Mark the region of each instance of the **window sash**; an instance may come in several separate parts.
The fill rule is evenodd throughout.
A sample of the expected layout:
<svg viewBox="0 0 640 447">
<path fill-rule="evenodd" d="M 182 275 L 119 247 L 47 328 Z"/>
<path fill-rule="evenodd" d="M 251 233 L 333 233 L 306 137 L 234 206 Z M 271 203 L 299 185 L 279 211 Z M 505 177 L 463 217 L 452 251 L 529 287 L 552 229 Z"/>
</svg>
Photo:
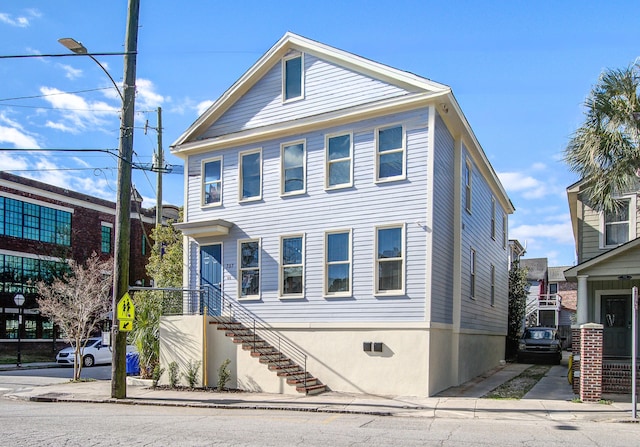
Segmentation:
<svg viewBox="0 0 640 447">
<path fill-rule="evenodd" d="M 284 60 L 283 77 L 283 87 L 284 99 L 285 101 L 298 98 L 302 96 L 303 66 L 302 55 L 292 57 Z"/>
<path fill-rule="evenodd" d="M 376 293 L 386 293 L 397 292 L 402 293 L 404 290 L 404 226 L 390 226 L 388 227 L 377 227 L 376 232 Z"/>
<path fill-rule="evenodd" d="M 472 249 L 470 251 L 470 294 L 471 298 L 475 298 L 476 288 L 476 251 Z"/>
<path fill-rule="evenodd" d="M 0 234 L 19 238 L 69 246 L 71 229 L 71 213 L 40 205 L 9 198 L 2 197 L 0 203 Z"/>
<path fill-rule="evenodd" d="M 341 231 L 337 232 L 326 233 L 325 238 L 325 294 L 330 295 L 347 295 L 351 293 L 351 231 Z"/>
<path fill-rule="evenodd" d="M 612 211 L 604 212 L 605 232 L 605 246 L 619 245 L 629 241 L 630 215 L 630 200 L 617 200 L 619 207 Z"/>
<path fill-rule="evenodd" d="M 302 235 L 297 236 L 287 236 L 281 238 L 281 257 L 280 292 L 281 296 L 302 296 L 304 292 L 304 239 Z"/>
<path fill-rule="evenodd" d="M 260 296 L 260 240 L 247 240 L 245 241 L 239 241 L 239 260 L 238 262 L 240 274 L 238 275 L 239 279 L 239 297 L 244 298 Z"/>
<path fill-rule="evenodd" d="M 496 202 L 494 197 L 492 197 L 491 204 L 491 235 L 492 239 L 496 240 Z"/>
<path fill-rule="evenodd" d="M 111 227 L 109 227 L 105 225 L 101 226 L 101 252 L 104 253 L 110 253 L 111 251 L 111 240 L 112 238 Z"/>
<path fill-rule="evenodd" d="M 261 177 L 262 172 L 261 151 L 253 151 L 240 154 L 240 177 L 241 181 L 240 194 L 240 200 L 259 199 L 261 196 L 261 188 L 262 184 Z"/>
<path fill-rule="evenodd" d="M 306 185 L 306 174 L 305 170 L 306 158 L 306 150 L 304 142 L 296 142 L 294 143 L 287 143 L 282 145 L 281 153 L 282 173 L 282 182 L 281 191 L 283 195 L 290 194 L 301 193 L 305 191 Z"/>
<path fill-rule="evenodd" d="M 464 176 L 465 186 L 465 209 L 469 212 L 471 212 L 472 196 L 472 169 L 471 165 L 468 160 L 465 164 Z"/>
<path fill-rule="evenodd" d="M 490 271 L 490 279 L 491 283 L 490 284 L 491 289 L 490 290 L 490 305 L 493 306 L 495 305 L 495 266 L 491 264 Z"/>
<path fill-rule="evenodd" d="M 404 131 L 403 126 L 395 126 L 391 127 L 383 128 L 377 130 L 377 167 L 376 171 L 377 175 L 377 180 L 389 180 L 403 178 L 405 174 L 404 170 L 405 162 Z"/>
<path fill-rule="evenodd" d="M 203 173 L 202 177 L 203 183 L 202 199 L 203 205 L 216 205 L 221 204 L 222 188 L 222 159 L 217 159 L 203 162 Z"/>
<path fill-rule="evenodd" d="M 326 188 L 334 188 L 344 186 L 350 186 L 352 183 L 352 170 L 351 166 L 352 160 L 352 139 L 351 134 L 346 134 L 327 137 L 326 170 L 327 174 L 326 181 Z"/>
</svg>

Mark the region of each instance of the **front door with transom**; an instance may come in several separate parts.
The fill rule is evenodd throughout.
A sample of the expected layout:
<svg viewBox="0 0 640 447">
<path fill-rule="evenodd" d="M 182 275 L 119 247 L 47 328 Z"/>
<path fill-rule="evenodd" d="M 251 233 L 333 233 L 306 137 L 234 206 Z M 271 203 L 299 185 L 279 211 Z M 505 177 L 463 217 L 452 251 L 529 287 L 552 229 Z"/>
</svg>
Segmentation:
<svg viewBox="0 0 640 447">
<path fill-rule="evenodd" d="M 222 244 L 215 244 L 200 247 L 200 287 L 204 290 L 200 312 L 204 311 L 205 306 L 209 315 L 217 316 L 221 315 L 222 256 Z"/>
<path fill-rule="evenodd" d="M 630 357 L 631 353 L 631 295 L 603 295 L 601 309 L 601 321 L 603 325 L 603 355 L 606 357 Z"/>
</svg>

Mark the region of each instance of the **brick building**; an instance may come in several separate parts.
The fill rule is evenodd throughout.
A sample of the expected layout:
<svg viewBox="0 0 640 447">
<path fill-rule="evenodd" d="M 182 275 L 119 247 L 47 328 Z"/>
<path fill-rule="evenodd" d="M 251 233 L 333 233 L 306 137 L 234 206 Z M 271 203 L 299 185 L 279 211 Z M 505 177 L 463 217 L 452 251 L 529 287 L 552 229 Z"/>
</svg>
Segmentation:
<svg viewBox="0 0 640 447">
<path fill-rule="evenodd" d="M 0 351 L 16 349 L 11 346 L 18 338 L 18 329 L 22 340 L 27 346 L 51 342 L 54 350 L 57 335 L 52 323 L 39 315 L 37 308 L 35 282 L 51 277 L 69 259 L 83 263 L 94 251 L 106 260 L 114 255 L 116 203 L 0 171 Z M 134 190 L 131 203 L 130 284 L 148 285 L 150 280 L 145 269 L 151 249 L 150 233 L 155 224 L 155 209 L 143 209 L 141 196 Z M 23 308 L 23 324 L 19 325 L 19 309 L 13 300 L 18 293 L 26 298 Z M 173 211 L 174 207 L 168 207 L 167 212 Z"/>
</svg>

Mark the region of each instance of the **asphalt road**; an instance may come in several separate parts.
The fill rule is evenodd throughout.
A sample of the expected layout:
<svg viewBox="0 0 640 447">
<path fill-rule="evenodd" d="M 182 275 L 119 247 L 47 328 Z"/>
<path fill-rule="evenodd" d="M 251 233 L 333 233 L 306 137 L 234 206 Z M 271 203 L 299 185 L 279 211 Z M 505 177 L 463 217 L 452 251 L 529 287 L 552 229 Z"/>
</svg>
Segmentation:
<svg viewBox="0 0 640 447">
<path fill-rule="evenodd" d="M 73 367 L 64 366 L 63 367 L 36 369 L 28 369 L 9 371 L 0 371 L 0 395 L 5 394 L 16 389 L 30 388 L 69 381 L 73 378 Z M 81 378 L 90 378 L 102 380 L 109 380 L 111 377 L 111 365 L 105 365 L 88 368 L 83 368 L 81 374 Z"/>
<path fill-rule="evenodd" d="M 559 423 L 543 419 L 539 421 L 394 417 L 356 414 L 334 414 L 310 412 L 217 409 L 186 407 L 165 407 L 113 404 L 45 403 L 5 400 L 0 404 L 0 435 L 4 445 L 34 446 L 111 446 L 115 445 L 184 446 L 329 446 L 333 447 L 354 446 L 452 446 L 456 447 L 485 446 L 535 446 L 556 447 L 568 445 L 626 447 L 637 444 L 640 428 L 638 424 Z"/>
</svg>

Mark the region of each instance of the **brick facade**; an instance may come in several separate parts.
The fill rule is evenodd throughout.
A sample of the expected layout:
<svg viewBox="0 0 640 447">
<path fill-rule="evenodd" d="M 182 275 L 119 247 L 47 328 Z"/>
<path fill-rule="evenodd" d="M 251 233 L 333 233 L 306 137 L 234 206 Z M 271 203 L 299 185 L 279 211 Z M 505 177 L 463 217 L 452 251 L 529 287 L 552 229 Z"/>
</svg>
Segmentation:
<svg viewBox="0 0 640 447">
<path fill-rule="evenodd" d="M 601 399 L 603 392 L 603 325 L 594 323 L 589 323 L 573 328 L 573 346 L 580 349 L 574 349 L 573 366 L 573 391 L 578 394 L 581 400 L 587 402 L 593 402 Z M 578 356 L 574 355 L 577 351 Z"/>
<path fill-rule="evenodd" d="M 0 232 L 0 253 L 12 257 L 71 260 L 83 263 L 94 251 L 104 260 L 111 258 L 114 252 L 116 203 L 112 202 L 0 171 L 0 196 L 38 205 L 42 207 L 62 208 L 72 211 L 71 220 L 70 245 L 62 245 L 6 235 L 5 232 Z M 149 285 L 150 281 L 145 269 L 151 250 L 151 245 L 147 243 L 143 254 L 143 235 L 149 235 L 155 226 L 155 211 L 143 209 L 140 204 L 142 200 L 136 192 L 131 204 L 131 212 L 130 267 L 129 271 L 130 281 L 132 285 L 138 281 L 144 285 Z M 6 288 L 4 282 L 0 282 L 0 339 L 5 337 L 6 319 L 15 317 L 15 309 L 14 296 L 22 291 L 15 289 L 15 282 Z M 42 320 L 38 313 L 35 293 L 23 293 L 26 299 L 24 309 L 29 319 L 37 320 L 36 339 L 42 337 Z M 111 248 L 109 253 L 102 253 L 102 223 L 110 224 L 112 228 Z"/>
</svg>

